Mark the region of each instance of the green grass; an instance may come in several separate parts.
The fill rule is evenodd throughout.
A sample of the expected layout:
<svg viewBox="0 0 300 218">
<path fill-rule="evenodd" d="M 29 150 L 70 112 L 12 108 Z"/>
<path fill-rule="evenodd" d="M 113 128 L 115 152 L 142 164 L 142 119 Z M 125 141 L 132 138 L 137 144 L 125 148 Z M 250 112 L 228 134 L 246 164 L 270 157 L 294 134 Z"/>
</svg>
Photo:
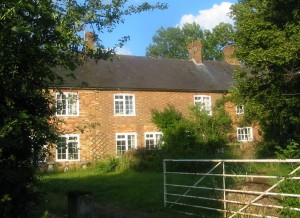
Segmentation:
<svg viewBox="0 0 300 218">
<path fill-rule="evenodd" d="M 91 169 L 64 173 L 42 174 L 40 191 L 46 193 L 47 198 L 47 202 L 45 206 L 45 211 L 49 211 L 50 213 L 62 216 L 67 214 L 67 195 L 69 191 L 77 190 L 82 191 L 87 191 L 92 193 L 96 202 L 100 204 L 118 206 L 126 210 L 146 212 L 157 218 L 186 217 L 182 215 L 174 214 L 175 210 L 187 211 L 186 208 L 180 208 L 180 206 L 175 206 L 170 209 L 164 208 L 163 195 L 163 172 L 137 172 L 129 170 L 118 171 L 113 173 L 106 173 L 96 168 Z M 227 166 L 226 173 L 237 174 L 243 173 L 248 174 L 258 174 L 263 173 L 269 175 L 286 175 L 289 171 L 287 172 L 288 166 L 283 167 L 282 164 L 263 164 L 259 163 L 253 164 L 243 164 L 237 165 L 233 163 Z M 194 175 L 186 176 L 168 174 L 167 179 L 167 183 L 186 185 L 192 185 L 196 183 L 201 176 Z M 210 178 L 206 177 L 200 184 L 202 186 L 214 185 L 214 187 L 222 187 L 222 182 L 221 178 Z M 211 167 L 202 166 L 196 169 L 193 165 L 185 166 L 182 164 L 175 169 L 182 167 L 182 171 L 189 170 L 200 172 L 207 172 Z M 190 203 L 194 205 L 202 205 L 215 207 L 209 201 L 199 202 L 194 199 L 186 199 L 180 198 L 180 203 Z M 212 212 L 205 210 L 195 210 L 193 209 L 188 211 L 202 216 L 203 217 L 221 217 L 216 214 L 212 216 Z M 204 192 L 198 193 L 198 190 L 192 190 L 189 194 L 197 196 L 204 196 L 208 197 L 220 194 L 217 192 Z M 233 178 L 229 178 L 225 181 L 228 187 L 233 187 L 237 183 L 241 183 L 246 181 L 245 179 Z M 184 193 L 187 189 L 168 187 L 168 192 L 180 194 Z M 179 197 L 170 197 L 169 195 L 168 200 L 175 201 Z M 222 173 L 215 170 L 214 173 Z M 276 181 L 268 181 L 272 184 Z M 218 205 L 214 205 L 218 208 Z"/>
<path fill-rule="evenodd" d="M 42 185 L 41 185 L 40 190 L 46 194 L 48 200 L 45 206 L 45 210 L 55 214 L 62 215 L 67 214 L 67 192 L 74 190 L 88 191 L 93 194 L 94 198 L 97 203 L 108 204 L 119 206 L 123 208 L 147 212 L 148 213 L 162 213 L 171 212 L 164 208 L 163 199 L 163 173 L 137 172 L 127 171 L 115 173 L 102 173 L 96 170 L 87 170 L 85 171 L 78 171 L 63 173 L 45 174 L 41 176 Z M 164 214 L 162 217 L 166 217 Z"/>
</svg>

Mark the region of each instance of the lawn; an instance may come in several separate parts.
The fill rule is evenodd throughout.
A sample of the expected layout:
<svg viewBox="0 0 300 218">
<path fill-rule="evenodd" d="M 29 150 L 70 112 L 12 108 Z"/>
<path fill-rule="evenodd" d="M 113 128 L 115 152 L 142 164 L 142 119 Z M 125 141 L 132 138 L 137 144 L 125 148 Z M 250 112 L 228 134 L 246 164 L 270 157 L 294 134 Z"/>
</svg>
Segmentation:
<svg viewBox="0 0 300 218">
<path fill-rule="evenodd" d="M 86 170 L 84 171 L 78 171 L 62 173 L 46 174 L 41 175 L 41 179 L 42 183 L 40 188 L 42 192 L 46 193 L 47 201 L 45 208 L 49 213 L 62 216 L 67 214 L 67 192 L 74 190 L 88 191 L 92 193 L 96 202 L 100 204 L 106 204 L 115 205 L 129 210 L 142 211 L 153 215 L 153 217 L 174 217 L 174 212 L 164 208 L 163 199 L 163 173 L 137 172 L 127 171 L 115 173 L 102 173 L 97 170 Z M 181 214 L 180 217 L 184 217 Z"/>
<path fill-rule="evenodd" d="M 119 171 L 112 173 L 105 173 L 95 168 L 94 169 L 75 171 L 63 173 L 64 172 L 57 173 L 41 174 L 41 184 L 40 191 L 46 194 L 47 200 L 45 206 L 45 210 L 52 214 L 58 215 L 58 217 L 64 217 L 67 213 L 67 195 L 69 191 L 84 191 L 91 192 L 95 200 L 98 205 L 111 205 L 115 208 L 127 211 L 141 212 L 148 215 L 147 217 L 160 218 L 189 217 L 175 212 L 175 207 L 165 209 L 163 199 L 163 173 L 155 172 L 138 172 L 130 170 Z M 236 174 L 256 174 L 260 172 L 268 172 L 267 174 L 281 175 L 284 171 L 275 164 L 268 164 L 265 166 L 261 164 L 251 165 L 253 164 L 246 164 L 239 166 L 232 165 L 226 169 L 227 173 Z M 169 183 L 185 185 L 191 185 L 196 184 L 199 180 L 199 176 L 193 173 L 189 176 L 185 175 L 176 175 L 168 174 L 167 181 Z M 199 210 L 194 208 L 188 212 L 197 214 L 202 217 L 221 217 L 220 214 L 213 215 L 212 211 L 204 210 Z M 201 186 L 207 186 L 212 183 L 215 187 L 221 187 L 223 181 L 213 177 L 212 179 L 206 178 L 201 182 Z M 229 179 L 225 180 L 228 187 L 233 187 L 244 182 L 250 183 L 239 178 L 233 179 Z M 172 191 L 172 187 L 168 187 L 168 192 L 181 194 L 187 191 L 181 188 L 175 188 L 176 190 Z M 188 194 L 196 196 L 206 196 L 203 190 L 199 194 L 197 188 Z M 204 171 L 205 173 L 208 169 L 203 166 L 196 170 L 195 166 L 189 165 L 189 170 Z M 218 205 L 210 205 L 213 203 L 204 201 L 200 205 L 205 205 L 209 207 L 222 206 Z M 194 198 L 187 198 L 187 203 L 198 204 Z M 207 197 L 211 197 L 214 191 L 207 193 Z M 172 197 L 168 196 L 168 200 L 175 201 L 177 197 L 172 200 Z M 186 203 L 185 199 L 181 199 L 179 203 Z M 176 209 L 181 210 L 178 204 Z M 184 165 L 179 165 L 183 169 Z"/>
</svg>

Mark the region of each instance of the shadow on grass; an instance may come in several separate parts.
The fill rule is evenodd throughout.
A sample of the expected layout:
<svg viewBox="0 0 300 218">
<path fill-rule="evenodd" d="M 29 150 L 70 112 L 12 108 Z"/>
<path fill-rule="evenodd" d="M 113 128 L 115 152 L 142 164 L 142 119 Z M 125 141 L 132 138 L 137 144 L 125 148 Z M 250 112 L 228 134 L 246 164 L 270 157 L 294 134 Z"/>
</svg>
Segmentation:
<svg viewBox="0 0 300 218">
<path fill-rule="evenodd" d="M 42 192 L 46 193 L 47 199 L 45 206 L 45 210 L 51 214 L 55 214 L 61 217 L 67 214 L 67 194 L 69 191 L 76 190 L 87 191 L 92 193 L 98 206 L 106 208 L 108 204 L 114 206 L 109 208 L 114 210 L 135 211 L 150 215 L 148 217 L 185 217 L 184 215 L 178 214 L 174 214 L 174 211 L 169 209 L 164 208 L 163 199 L 163 177 L 162 173 L 138 172 L 127 171 L 116 173 L 103 174 L 96 170 L 88 170 L 84 171 L 78 171 L 63 173 L 44 174 L 40 176 L 42 181 L 40 189 Z"/>
</svg>

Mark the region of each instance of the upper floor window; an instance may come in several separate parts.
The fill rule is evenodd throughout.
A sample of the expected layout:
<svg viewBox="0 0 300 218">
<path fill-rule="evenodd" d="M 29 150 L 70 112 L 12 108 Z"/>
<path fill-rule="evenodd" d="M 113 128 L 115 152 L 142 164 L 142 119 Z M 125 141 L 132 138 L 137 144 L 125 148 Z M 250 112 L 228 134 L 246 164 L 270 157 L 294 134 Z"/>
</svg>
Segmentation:
<svg viewBox="0 0 300 218">
<path fill-rule="evenodd" d="M 160 132 L 146 132 L 145 135 L 145 146 L 147 150 L 151 150 L 157 148 L 157 147 L 161 141 L 162 133 Z"/>
<path fill-rule="evenodd" d="M 56 147 L 57 147 L 56 158 L 57 161 L 78 161 L 79 159 L 79 135 L 77 134 L 71 134 L 67 135 L 64 135 L 60 136 L 60 140 Z"/>
<path fill-rule="evenodd" d="M 122 154 L 129 150 L 134 149 L 136 148 L 137 142 L 137 138 L 136 133 L 117 133 L 116 136 L 116 146 L 117 154 Z"/>
<path fill-rule="evenodd" d="M 134 95 L 130 94 L 117 94 L 115 95 L 114 96 L 114 114 L 117 116 L 134 116 L 135 114 L 135 99 Z"/>
<path fill-rule="evenodd" d="M 240 115 L 244 114 L 244 105 L 240 104 L 241 105 L 237 105 L 236 108 L 236 114 Z"/>
<path fill-rule="evenodd" d="M 239 142 L 246 142 L 253 141 L 253 134 L 252 127 L 244 127 L 240 128 L 237 128 L 237 138 Z"/>
<path fill-rule="evenodd" d="M 194 105 L 199 105 L 202 110 L 205 109 L 210 116 L 212 114 L 211 107 L 211 97 L 206 95 L 195 95 L 194 98 Z"/>
<path fill-rule="evenodd" d="M 78 93 L 66 92 L 62 92 L 64 93 L 56 93 L 56 115 L 65 116 L 75 116 L 79 115 L 79 102 Z"/>
</svg>

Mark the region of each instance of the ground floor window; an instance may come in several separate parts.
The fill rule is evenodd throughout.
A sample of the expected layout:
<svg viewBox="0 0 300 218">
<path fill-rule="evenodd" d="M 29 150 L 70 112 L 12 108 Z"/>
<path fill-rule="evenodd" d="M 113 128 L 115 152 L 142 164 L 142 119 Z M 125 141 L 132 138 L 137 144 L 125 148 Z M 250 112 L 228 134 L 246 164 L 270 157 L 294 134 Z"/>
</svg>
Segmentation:
<svg viewBox="0 0 300 218">
<path fill-rule="evenodd" d="M 137 140 L 137 138 L 136 133 L 117 133 L 116 136 L 116 146 L 117 154 L 122 154 L 129 150 L 134 149 L 136 148 Z"/>
<path fill-rule="evenodd" d="M 253 132 L 252 127 L 244 127 L 240 128 L 237 128 L 237 138 L 239 142 L 246 142 L 253 141 Z"/>
<path fill-rule="evenodd" d="M 147 150 L 151 150 L 157 148 L 157 147 L 159 144 L 161 140 L 162 134 L 161 132 L 146 132 L 145 135 L 145 146 Z"/>
<path fill-rule="evenodd" d="M 60 136 L 60 139 L 57 145 L 56 160 L 59 161 L 75 161 L 79 160 L 79 135 L 77 134 L 67 134 L 69 135 L 64 135 Z"/>
</svg>

